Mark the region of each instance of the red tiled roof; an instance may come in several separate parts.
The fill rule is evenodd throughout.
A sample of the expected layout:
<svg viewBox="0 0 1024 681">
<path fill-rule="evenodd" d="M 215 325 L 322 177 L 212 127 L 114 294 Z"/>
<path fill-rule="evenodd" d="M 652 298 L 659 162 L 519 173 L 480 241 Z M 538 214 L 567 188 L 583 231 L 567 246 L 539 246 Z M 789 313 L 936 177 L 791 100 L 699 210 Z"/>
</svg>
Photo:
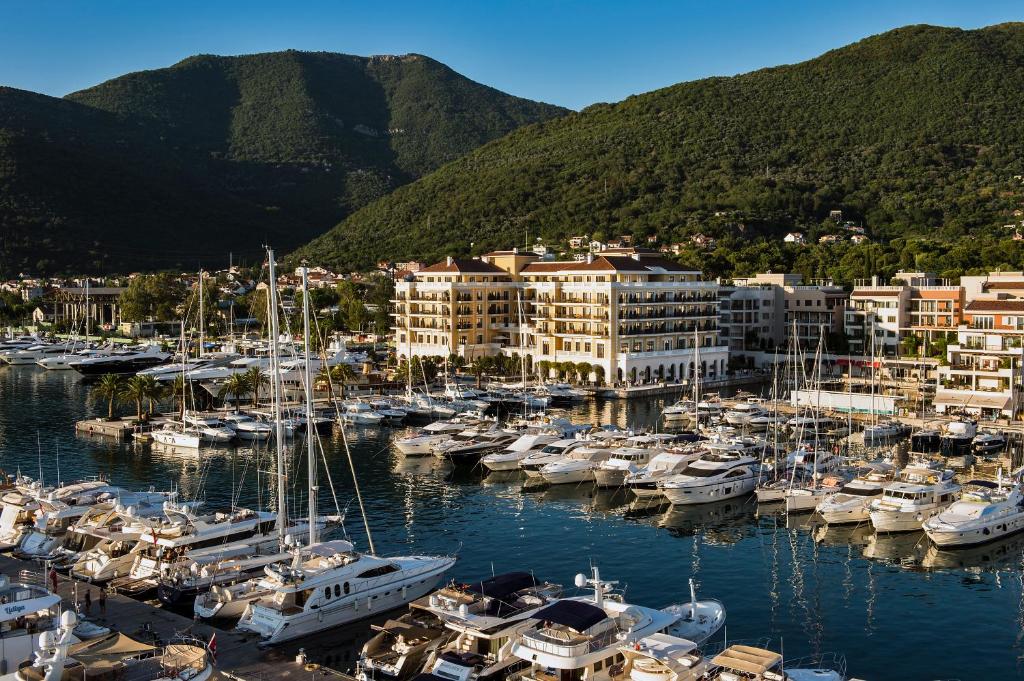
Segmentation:
<svg viewBox="0 0 1024 681">
<path fill-rule="evenodd" d="M 985 289 L 1010 289 L 1008 290 L 1024 289 L 1024 281 L 1019 281 L 997 282 L 988 281 L 983 284 Z"/>
<path fill-rule="evenodd" d="M 421 270 L 416 274 L 425 273 L 487 273 L 508 274 L 505 270 L 495 265 L 479 260 L 454 258 L 449 265 L 447 261 L 436 263 Z"/>
<path fill-rule="evenodd" d="M 965 312 L 1024 312 L 1024 300 L 973 300 L 965 308 Z"/>
</svg>

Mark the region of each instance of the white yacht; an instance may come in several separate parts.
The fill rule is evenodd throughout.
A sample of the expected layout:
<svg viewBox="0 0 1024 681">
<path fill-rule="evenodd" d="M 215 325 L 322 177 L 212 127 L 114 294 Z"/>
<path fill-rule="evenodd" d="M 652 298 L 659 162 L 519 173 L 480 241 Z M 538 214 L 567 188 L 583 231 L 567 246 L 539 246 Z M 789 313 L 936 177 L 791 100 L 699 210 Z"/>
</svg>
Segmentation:
<svg viewBox="0 0 1024 681">
<path fill-rule="evenodd" d="M 467 420 L 462 417 L 457 417 L 450 420 L 436 421 L 409 435 L 395 440 L 394 445 L 399 452 L 407 456 L 426 456 L 431 454 L 434 446 L 446 441 L 452 436 L 461 432 L 474 422 Z"/>
<path fill-rule="evenodd" d="M 623 484 L 637 497 L 642 499 L 662 496 L 662 492 L 658 485 L 659 481 L 681 472 L 694 461 L 700 457 L 701 451 L 694 449 L 690 451 L 666 452 L 656 454 L 647 465 L 634 472 L 627 475 Z"/>
<path fill-rule="evenodd" d="M 490 471 L 507 471 L 518 470 L 521 461 L 552 443 L 567 437 L 571 434 L 579 431 L 579 427 L 574 426 L 565 419 L 559 419 L 550 423 L 529 426 L 517 439 L 502 450 L 490 453 L 482 457 L 480 463 Z"/>
<path fill-rule="evenodd" d="M 37 583 L 13 582 L 5 575 L 0 574 L 0 622 L 0 629 L 3 633 L 0 649 L 0 664 L 4 670 L 16 670 L 24 661 L 32 659 L 40 647 L 41 634 L 51 634 L 59 624 L 57 617 L 60 610 L 61 598 Z M 44 575 L 40 573 L 38 583 L 42 583 Z"/>
<path fill-rule="evenodd" d="M 540 475 L 547 484 L 569 484 L 590 483 L 595 480 L 595 472 L 599 465 L 612 457 L 613 450 L 587 446 L 582 446 L 574 449 L 561 459 L 544 465 L 540 470 Z"/>
<path fill-rule="evenodd" d="M 834 525 L 866 522 L 870 521 L 869 508 L 872 501 L 881 496 L 885 487 L 892 480 L 892 466 L 888 464 L 871 464 L 867 470 L 845 484 L 837 491 L 828 495 L 817 504 L 816 511 L 828 525 Z"/>
<path fill-rule="evenodd" d="M 703 680 L 709 681 L 847 681 L 845 659 L 841 657 L 827 655 L 784 662 L 783 655 L 770 650 L 735 643 L 711 659 L 712 669 L 704 675 Z"/>
<path fill-rule="evenodd" d="M 708 453 L 690 464 L 682 472 L 662 479 L 658 484 L 659 488 L 671 504 L 678 505 L 706 503 L 742 496 L 753 491 L 759 478 L 761 466 L 757 458 L 737 452 L 726 451 L 718 453 Z"/>
<path fill-rule="evenodd" d="M 26 532 L 14 552 L 15 557 L 27 560 L 50 560 L 54 558 L 57 550 L 70 530 L 98 504 L 109 509 L 116 503 L 132 506 L 145 505 L 159 505 L 169 498 L 166 494 L 155 492 L 134 492 L 110 485 L 104 481 L 91 480 L 67 485 L 55 489 L 41 496 L 33 528 Z"/>
<path fill-rule="evenodd" d="M 156 346 L 151 345 L 114 351 L 108 355 L 88 357 L 77 361 L 70 362 L 70 368 L 85 376 L 98 376 L 106 374 L 133 374 L 143 369 L 164 363 L 170 359 L 171 355 L 162 351 Z"/>
<path fill-rule="evenodd" d="M 1008 488 L 998 482 L 983 480 L 973 480 L 964 484 L 964 490 L 961 499 L 923 523 L 923 529 L 931 541 L 940 547 L 952 547 L 976 545 L 1003 538 L 1024 530 L 1024 493 L 1019 482 Z"/>
<path fill-rule="evenodd" d="M 133 556 L 132 566 L 124 577 L 116 579 L 113 584 L 120 591 L 138 594 L 156 589 L 161 575 L 169 572 L 183 562 L 190 564 L 192 552 L 213 549 L 226 558 L 231 552 L 276 547 L 279 543 L 276 514 L 240 508 L 229 513 L 197 514 L 195 507 L 167 502 L 164 507 L 164 518 L 158 523 L 153 523 L 142 533 L 138 542 L 131 552 Z M 296 535 L 309 531 L 305 526 L 289 526 L 286 533 Z"/>
<path fill-rule="evenodd" d="M 275 644 L 363 619 L 407 604 L 432 590 L 445 572 L 454 564 L 456 558 L 419 556 L 384 558 L 355 552 L 349 542 L 337 540 L 319 543 L 296 552 L 292 565 L 272 565 L 265 568 L 266 576 L 258 583 L 268 590 L 268 595 L 250 603 L 238 624 L 238 629 L 258 634 L 264 643 Z"/>
<path fill-rule="evenodd" d="M 623 661 L 619 646 L 631 644 L 651 635 L 668 633 L 679 619 L 680 614 L 626 603 L 610 592 L 611 583 L 601 581 L 598 570 L 594 567 L 594 578 L 588 581 L 582 574 L 576 576 L 576 585 L 582 587 L 590 583 L 594 588 L 593 598 L 562 599 L 536 612 L 531 625 L 512 639 L 511 654 L 528 664 L 519 673 L 520 678 L 530 681 L 550 681 L 554 679 L 586 679 L 590 681 L 611 681 L 615 665 Z"/>
<path fill-rule="evenodd" d="M 273 434 L 274 428 L 269 424 L 258 420 L 247 414 L 237 412 L 233 413 L 225 414 L 222 418 L 224 425 L 233 430 L 237 438 L 242 440 L 257 441 L 267 441 Z"/>
<path fill-rule="evenodd" d="M 482 456 L 491 451 L 502 449 L 516 441 L 521 434 L 517 431 L 494 427 L 467 440 L 455 441 L 449 446 L 440 446 L 435 449 L 435 456 L 445 459 L 457 464 L 461 463 L 470 464 L 477 463 Z"/>
<path fill-rule="evenodd" d="M 0 499 L 3 509 L 0 513 L 0 551 L 10 550 L 19 545 L 24 535 L 31 530 L 34 524 L 36 511 L 40 508 L 39 497 L 43 492 L 43 488 L 37 481 L 33 481 L 26 478 L 19 478 L 13 489 L 7 490 Z"/>
<path fill-rule="evenodd" d="M 150 433 L 155 442 L 164 445 L 177 448 L 199 449 L 202 443 L 203 438 L 197 429 L 186 428 L 181 423 L 176 426 L 172 423 L 169 423 L 160 429 L 155 430 Z"/>
<path fill-rule="evenodd" d="M 519 462 L 519 467 L 528 477 L 537 478 L 541 476 L 541 469 L 548 464 L 558 461 L 564 458 L 572 451 L 587 444 L 586 440 L 572 439 L 563 439 L 550 443 L 539 451 L 529 454 Z"/>
<path fill-rule="evenodd" d="M 723 418 L 729 425 L 741 427 L 748 425 L 751 419 L 757 417 L 766 416 L 770 413 L 759 404 L 747 402 L 743 402 L 735 405 L 724 413 Z"/>
<path fill-rule="evenodd" d="M 217 416 L 186 413 L 184 418 L 187 428 L 196 430 L 202 440 L 215 444 L 224 444 L 229 443 L 235 439 L 236 431 L 228 426 Z"/>
<path fill-rule="evenodd" d="M 377 411 L 369 403 L 359 400 L 353 400 L 343 404 L 343 408 L 340 417 L 344 423 L 360 425 L 379 425 L 386 420 L 385 415 Z"/>
<path fill-rule="evenodd" d="M 47 343 L 41 343 L 3 355 L 2 360 L 13 366 L 36 364 L 40 360 L 49 357 L 53 357 L 64 354 L 68 352 L 67 348 L 72 347 L 71 351 L 82 348 L 83 344 L 77 343 L 72 345 Z"/>
<path fill-rule="evenodd" d="M 899 421 L 891 420 L 887 420 L 865 427 L 863 431 L 863 438 L 866 445 L 880 444 L 893 441 L 901 438 L 909 434 L 909 430 L 907 426 Z"/>
<path fill-rule="evenodd" d="M 618 488 L 623 487 L 628 476 L 637 472 L 648 464 L 652 458 L 659 454 L 661 450 L 643 447 L 628 447 L 615 448 L 610 458 L 600 463 L 594 473 L 594 479 L 597 486 L 601 488 Z"/>
<path fill-rule="evenodd" d="M 623 658 L 621 676 L 616 676 L 616 680 L 631 681 L 699 681 L 710 668 L 710 663 L 702 654 L 695 642 L 666 634 L 656 633 L 638 640 L 632 644 L 619 646 L 619 653 Z"/>
<path fill-rule="evenodd" d="M 953 471 L 924 463 L 914 463 L 899 472 L 897 479 L 886 486 L 881 497 L 873 500 L 870 505 L 869 514 L 873 525 L 878 532 L 899 532 L 919 530 L 927 519 L 939 513 L 955 501 L 961 486 L 955 482 Z"/>
<path fill-rule="evenodd" d="M 479 582 L 443 589 L 429 596 L 424 607 L 438 617 L 453 635 L 429 654 L 423 666 L 433 677 L 471 681 L 506 678 L 525 667 L 525 663 L 511 653 L 510 641 L 532 624 L 537 613 L 560 597 L 562 589 L 557 585 L 538 581 L 530 574 L 521 572 L 501 575 Z"/>
<path fill-rule="evenodd" d="M 122 508 L 116 505 L 109 510 L 99 505 L 80 520 L 68 535 L 55 562 L 59 565 L 68 565 L 72 577 L 94 583 L 103 583 L 129 573 L 135 558 L 133 551 L 144 533 L 151 534 L 153 526 L 158 525 L 163 515 L 163 507 L 137 507 Z"/>
</svg>

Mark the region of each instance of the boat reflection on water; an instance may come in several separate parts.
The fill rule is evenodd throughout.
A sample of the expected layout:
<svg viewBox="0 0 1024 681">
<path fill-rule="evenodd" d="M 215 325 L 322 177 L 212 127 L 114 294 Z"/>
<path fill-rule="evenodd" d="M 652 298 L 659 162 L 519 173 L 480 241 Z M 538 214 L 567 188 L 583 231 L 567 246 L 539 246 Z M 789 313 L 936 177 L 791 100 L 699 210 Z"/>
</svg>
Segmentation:
<svg viewBox="0 0 1024 681">
<path fill-rule="evenodd" d="M 509 486 L 521 484 L 527 479 L 524 473 L 520 469 L 515 470 L 501 471 L 493 471 L 488 473 L 481 482 L 485 485 L 505 485 Z"/>
<path fill-rule="evenodd" d="M 629 505 L 631 497 L 629 491 L 623 488 L 618 488 L 614 489 L 596 489 L 593 496 L 592 509 L 596 511 L 614 511 Z"/>
<path fill-rule="evenodd" d="M 870 559 L 910 569 L 920 567 L 924 556 L 929 546 L 929 542 L 922 531 L 905 533 L 872 533 L 869 537 L 863 551 L 864 557 Z"/>
<path fill-rule="evenodd" d="M 866 547 L 874 531 L 870 523 L 863 523 L 855 525 L 829 525 L 821 523 L 811 528 L 812 538 L 819 544 L 825 546 L 844 547 L 849 546 Z"/>
<path fill-rule="evenodd" d="M 628 504 L 624 514 L 625 518 L 641 518 L 664 514 L 671 506 L 665 498 L 660 496 L 651 498 L 633 498 Z"/>
<path fill-rule="evenodd" d="M 702 533 L 704 543 L 719 544 L 733 544 L 755 531 L 755 504 L 752 496 L 748 496 L 699 505 L 670 506 L 664 514 L 654 519 L 657 525 L 667 530 L 675 537 L 690 537 Z"/>
<path fill-rule="evenodd" d="M 936 570 L 956 570 L 995 571 L 1009 569 L 1018 570 L 1024 553 L 1024 535 L 1019 534 L 1000 540 L 978 546 L 959 549 L 941 549 L 933 544 L 929 545 L 921 561 L 921 567 Z"/>
<path fill-rule="evenodd" d="M 432 457 L 408 457 L 400 455 L 396 455 L 392 469 L 395 474 L 420 477 L 446 471 L 441 470 L 446 463 Z"/>
</svg>

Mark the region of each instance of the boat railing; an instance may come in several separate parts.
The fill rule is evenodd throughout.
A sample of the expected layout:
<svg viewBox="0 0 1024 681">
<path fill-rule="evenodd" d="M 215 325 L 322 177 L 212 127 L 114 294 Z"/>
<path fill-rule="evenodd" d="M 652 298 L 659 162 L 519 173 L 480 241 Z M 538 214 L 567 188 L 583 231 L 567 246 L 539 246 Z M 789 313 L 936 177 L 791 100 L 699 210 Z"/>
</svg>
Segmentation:
<svg viewBox="0 0 1024 681">
<path fill-rule="evenodd" d="M 526 633 L 523 635 L 524 643 L 531 648 L 554 655 L 565 657 L 573 657 L 586 654 L 592 651 L 604 648 L 616 641 L 616 630 L 610 630 L 578 643 L 559 643 L 548 639 L 544 634 L 537 632 Z"/>
</svg>

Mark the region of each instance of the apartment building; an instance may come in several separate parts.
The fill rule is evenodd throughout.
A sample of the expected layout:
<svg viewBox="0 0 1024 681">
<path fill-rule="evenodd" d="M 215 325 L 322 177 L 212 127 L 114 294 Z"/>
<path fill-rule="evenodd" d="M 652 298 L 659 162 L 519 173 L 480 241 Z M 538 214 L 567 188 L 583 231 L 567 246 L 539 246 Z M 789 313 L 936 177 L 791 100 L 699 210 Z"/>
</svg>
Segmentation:
<svg viewBox="0 0 1024 681">
<path fill-rule="evenodd" d="M 870 338 L 874 334 L 874 354 L 889 356 L 900 354 L 900 342 L 909 334 L 916 336 L 925 344 L 930 344 L 938 338 L 955 334 L 961 322 L 965 297 L 964 288 L 940 280 L 932 273 L 899 271 L 888 285 L 880 284 L 877 277 L 857 283 L 851 295 L 851 301 L 846 314 L 846 327 L 851 353 L 868 355 L 872 353 Z"/>
<path fill-rule="evenodd" d="M 721 334 L 726 340 L 732 354 L 760 366 L 773 359 L 775 349 L 787 349 L 794 338 L 801 348 L 816 348 L 823 333 L 827 339 L 831 334 L 842 334 L 844 326 L 844 315 L 848 298 L 843 288 L 827 280 L 805 284 L 800 274 L 763 273 L 747 278 L 738 278 L 720 288 Z"/>
<path fill-rule="evenodd" d="M 729 349 L 719 341 L 717 283 L 702 280 L 699 272 L 688 270 L 645 249 L 620 248 L 589 255 L 582 261 L 554 261 L 516 250 L 489 253 L 476 260 L 451 259 L 426 268 L 396 284 L 395 330 L 399 354 L 446 355 L 452 351 L 470 359 L 482 355 L 527 353 L 534 362 L 588 362 L 599 369 L 606 382 L 639 383 L 690 378 L 698 372 L 709 379 L 725 374 Z"/>
<path fill-rule="evenodd" d="M 1011 418 L 1022 410 L 1022 371 L 1024 367 L 1024 300 L 1009 301 L 975 301 L 968 305 L 967 322 L 957 331 L 957 342 L 947 347 L 947 363 L 938 368 L 938 382 L 933 403 L 937 412 L 966 412 L 981 416 L 991 416 Z"/>
</svg>

